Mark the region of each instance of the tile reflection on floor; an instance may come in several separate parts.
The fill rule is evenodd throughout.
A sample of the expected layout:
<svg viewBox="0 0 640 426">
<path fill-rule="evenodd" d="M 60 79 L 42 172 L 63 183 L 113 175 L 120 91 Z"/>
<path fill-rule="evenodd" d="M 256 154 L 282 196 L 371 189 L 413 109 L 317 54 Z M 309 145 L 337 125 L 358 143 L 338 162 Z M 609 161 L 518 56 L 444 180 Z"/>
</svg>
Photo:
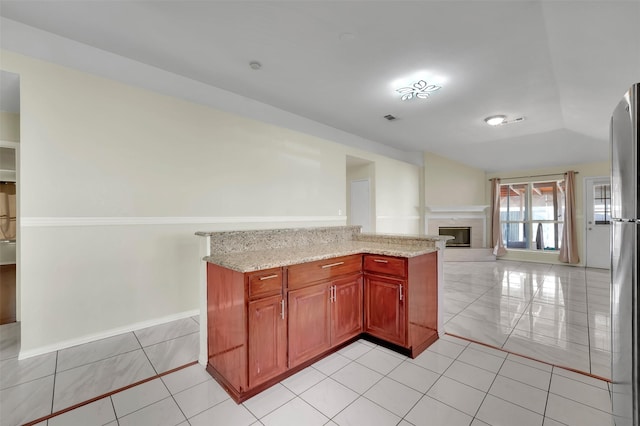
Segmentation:
<svg viewBox="0 0 640 426">
<path fill-rule="evenodd" d="M 559 366 L 564 366 L 604 378 L 611 378 L 610 295 L 610 279 L 608 270 L 593 269 L 567 266 L 506 261 L 490 262 L 446 262 L 444 270 L 445 281 L 444 286 L 445 332 L 485 343 Z"/>
</svg>

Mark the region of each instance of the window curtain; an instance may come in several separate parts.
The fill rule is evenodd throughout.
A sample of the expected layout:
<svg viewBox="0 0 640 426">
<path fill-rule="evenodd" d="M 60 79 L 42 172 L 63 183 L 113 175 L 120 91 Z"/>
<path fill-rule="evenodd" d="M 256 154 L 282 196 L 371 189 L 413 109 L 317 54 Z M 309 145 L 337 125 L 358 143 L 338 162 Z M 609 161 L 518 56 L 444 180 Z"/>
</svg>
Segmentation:
<svg viewBox="0 0 640 426">
<path fill-rule="evenodd" d="M 565 174 L 565 203 L 564 222 L 561 247 L 559 257 L 559 261 L 571 264 L 576 264 L 580 261 L 578 253 L 577 235 L 576 231 L 575 194 L 575 171 L 570 171 Z"/>
<path fill-rule="evenodd" d="M 507 252 L 503 244 L 502 229 L 500 222 L 500 179 L 498 178 L 491 179 L 492 193 L 492 238 L 493 254 L 497 256 L 504 256 Z"/>
</svg>

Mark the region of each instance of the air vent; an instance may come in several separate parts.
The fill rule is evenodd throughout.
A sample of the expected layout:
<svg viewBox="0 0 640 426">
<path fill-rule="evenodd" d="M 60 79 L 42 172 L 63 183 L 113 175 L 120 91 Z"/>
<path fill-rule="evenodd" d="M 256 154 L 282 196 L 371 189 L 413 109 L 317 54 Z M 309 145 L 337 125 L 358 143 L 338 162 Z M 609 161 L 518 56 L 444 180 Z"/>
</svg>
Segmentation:
<svg viewBox="0 0 640 426">
<path fill-rule="evenodd" d="M 389 121 L 397 120 L 396 119 L 396 117 L 390 114 L 386 115 L 383 117 Z"/>
</svg>

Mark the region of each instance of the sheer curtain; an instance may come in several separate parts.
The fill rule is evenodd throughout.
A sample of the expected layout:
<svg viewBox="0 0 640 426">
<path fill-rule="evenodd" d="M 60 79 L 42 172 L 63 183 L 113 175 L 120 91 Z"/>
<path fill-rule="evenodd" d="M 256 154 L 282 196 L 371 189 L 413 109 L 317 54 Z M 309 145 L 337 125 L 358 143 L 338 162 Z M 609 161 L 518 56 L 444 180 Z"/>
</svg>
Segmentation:
<svg viewBox="0 0 640 426">
<path fill-rule="evenodd" d="M 497 256 L 502 256 L 507 252 L 503 244 L 502 229 L 500 222 L 500 179 L 498 178 L 491 179 L 492 195 L 492 238 L 493 254 Z"/>
<path fill-rule="evenodd" d="M 568 171 L 565 176 L 565 197 L 566 195 L 565 205 L 564 222 L 561 247 L 559 256 L 559 260 L 566 263 L 575 264 L 579 263 L 578 247 L 576 230 L 575 193 L 575 171 Z"/>
</svg>

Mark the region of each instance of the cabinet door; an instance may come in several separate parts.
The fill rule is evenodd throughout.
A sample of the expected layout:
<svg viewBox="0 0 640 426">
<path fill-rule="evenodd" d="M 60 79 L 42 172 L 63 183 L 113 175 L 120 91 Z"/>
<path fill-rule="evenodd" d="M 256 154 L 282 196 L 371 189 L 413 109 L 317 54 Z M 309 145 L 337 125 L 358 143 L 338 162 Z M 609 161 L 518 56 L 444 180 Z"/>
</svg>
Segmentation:
<svg viewBox="0 0 640 426">
<path fill-rule="evenodd" d="M 289 309 L 289 366 L 293 367 L 321 353 L 330 348 L 330 318 L 329 303 L 330 289 L 329 284 L 325 283 L 290 291 L 288 295 Z"/>
<path fill-rule="evenodd" d="M 278 295 L 250 302 L 248 307 L 249 329 L 248 345 L 249 349 L 249 387 L 253 387 L 285 371 L 287 350 L 286 335 L 286 325 L 284 301 L 280 294 Z"/>
<path fill-rule="evenodd" d="M 332 323 L 331 344 L 334 346 L 347 340 L 361 333 L 363 329 L 363 302 L 362 279 L 362 275 L 358 275 L 342 280 L 333 282 L 329 290 L 333 292 L 331 307 Z"/>
<path fill-rule="evenodd" d="M 374 336 L 402 346 L 406 346 L 406 323 L 405 312 L 406 284 L 404 281 L 394 280 L 377 276 L 365 275 L 365 331 Z"/>
</svg>

